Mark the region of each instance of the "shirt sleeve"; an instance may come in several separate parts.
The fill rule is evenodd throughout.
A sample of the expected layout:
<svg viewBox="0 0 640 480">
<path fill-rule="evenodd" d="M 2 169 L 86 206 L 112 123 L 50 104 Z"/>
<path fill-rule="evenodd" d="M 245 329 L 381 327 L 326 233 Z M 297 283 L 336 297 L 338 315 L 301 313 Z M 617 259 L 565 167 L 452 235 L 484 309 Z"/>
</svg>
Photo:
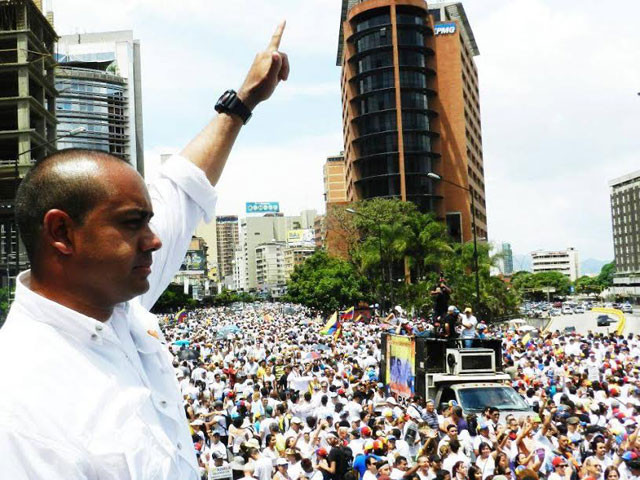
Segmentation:
<svg viewBox="0 0 640 480">
<path fill-rule="evenodd" d="M 140 302 L 145 308 L 150 309 L 170 283 L 174 275 L 179 269 L 196 227 L 203 218 L 208 223 L 214 218 L 217 193 L 202 170 L 182 156 L 174 155 L 162 166 L 160 173 L 148 186 L 155 214 L 151 221 L 151 227 L 162 242 L 162 248 L 153 253 L 153 261 L 152 272 L 149 278 L 150 287 L 148 291 L 139 297 Z"/>
</svg>

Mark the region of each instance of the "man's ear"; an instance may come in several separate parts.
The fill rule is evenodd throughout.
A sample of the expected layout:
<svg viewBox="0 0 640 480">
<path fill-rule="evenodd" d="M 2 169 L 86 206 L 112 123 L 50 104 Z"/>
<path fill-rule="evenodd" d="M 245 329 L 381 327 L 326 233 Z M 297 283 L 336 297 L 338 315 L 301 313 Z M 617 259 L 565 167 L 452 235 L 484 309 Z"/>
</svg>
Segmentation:
<svg viewBox="0 0 640 480">
<path fill-rule="evenodd" d="M 47 212 L 44 217 L 43 222 L 41 242 L 41 246 L 50 246 L 61 254 L 67 256 L 73 253 L 73 235 L 75 224 L 69 215 L 64 211 L 57 209 L 52 209 Z"/>
</svg>

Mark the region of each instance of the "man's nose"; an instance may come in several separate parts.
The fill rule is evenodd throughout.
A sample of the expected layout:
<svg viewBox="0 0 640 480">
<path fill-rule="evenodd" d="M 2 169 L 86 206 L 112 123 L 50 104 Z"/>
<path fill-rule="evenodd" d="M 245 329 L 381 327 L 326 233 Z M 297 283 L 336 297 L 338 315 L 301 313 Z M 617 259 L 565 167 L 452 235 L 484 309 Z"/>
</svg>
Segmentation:
<svg viewBox="0 0 640 480">
<path fill-rule="evenodd" d="M 147 231 L 143 237 L 142 242 L 142 250 L 146 252 L 149 251 L 155 251 L 159 250 L 162 246 L 162 242 L 156 233 L 149 227 L 147 227 Z"/>
</svg>

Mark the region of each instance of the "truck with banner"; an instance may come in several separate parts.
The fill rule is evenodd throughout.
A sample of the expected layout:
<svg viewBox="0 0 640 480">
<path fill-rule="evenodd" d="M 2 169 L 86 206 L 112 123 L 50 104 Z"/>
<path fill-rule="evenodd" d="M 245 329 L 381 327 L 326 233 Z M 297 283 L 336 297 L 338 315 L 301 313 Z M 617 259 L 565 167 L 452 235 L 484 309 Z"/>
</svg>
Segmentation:
<svg viewBox="0 0 640 480">
<path fill-rule="evenodd" d="M 481 414 L 487 406 L 496 406 L 503 417 L 511 413 L 517 417 L 531 414 L 531 408 L 510 385 L 511 377 L 502 371 L 502 341 L 498 339 L 440 339 L 382 333 L 382 351 L 380 367 L 380 376 L 389 392 L 400 398 L 409 398 L 417 395 L 434 401 L 437 406 L 444 407 L 453 401 L 462 408 L 465 415 Z"/>
</svg>

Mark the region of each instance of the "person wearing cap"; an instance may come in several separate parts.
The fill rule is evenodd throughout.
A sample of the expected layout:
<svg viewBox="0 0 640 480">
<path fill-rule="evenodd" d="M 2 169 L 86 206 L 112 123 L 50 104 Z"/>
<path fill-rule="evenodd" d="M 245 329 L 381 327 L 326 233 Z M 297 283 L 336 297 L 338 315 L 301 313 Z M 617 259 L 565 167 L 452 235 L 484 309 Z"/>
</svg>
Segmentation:
<svg viewBox="0 0 640 480">
<path fill-rule="evenodd" d="M 427 423 L 429 427 L 437 432 L 440 430 L 439 420 L 437 412 L 435 408 L 435 403 L 433 399 L 428 399 L 426 402 L 426 406 L 424 411 L 422 414 L 422 419 Z"/>
<path fill-rule="evenodd" d="M 557 456 L 552 459 L 553 472 L 548 476 L 547 480 L 570 480 L 573 472 L 566 458 L 561 456 Z"/>
<path fill-rule="evenodd" d="M 364 456 L 363 454 L 365 468 L 364 472 L 359 474 L 359 478 L 362 480 L 376 480 L 378 471 L 377 466 L 379 459 L 373 456 Z M 355 460 L 354 462 L 354 469 L 355 467 Z"/>
<path fill-rule="evenodd" d="M 286 458 L 278 458 L 276 462 L 276 472 L 274 476 L 273 475 L 273 480 L 292 480 L 288 473 L 289 464 Z"/>
<path fill-rule="evenodd" d="M 461 318 L 462 327 L 461 334 L 461 338 L 466 339 L 473 339 L 477 337 L 476 327 L 478 322 L 475 316 L 474 316 L 470 307 L 464 309 L 464 313 Z M 465 346 L 470 349 L 473 345 L 473 341 L 465 340 Z"/>
<path fill-rule="evenodd" d="M 299 417 L 295 416 L 290 419 L 290 425 L 289 429 L 285 432 L 284 436 L 285 440 L 291 437 L 298 438 L 302 433 L 302 421 Z"/>
<path fill-rule="evenodd" d="M 460 321 L 460 315 L 458 309 L 454 306 L 449 306 L 446 315 L 444 319 L 444 337 L 448 339 L 452 339 L 458 337 L 457 327 Z"/>
</svg>

